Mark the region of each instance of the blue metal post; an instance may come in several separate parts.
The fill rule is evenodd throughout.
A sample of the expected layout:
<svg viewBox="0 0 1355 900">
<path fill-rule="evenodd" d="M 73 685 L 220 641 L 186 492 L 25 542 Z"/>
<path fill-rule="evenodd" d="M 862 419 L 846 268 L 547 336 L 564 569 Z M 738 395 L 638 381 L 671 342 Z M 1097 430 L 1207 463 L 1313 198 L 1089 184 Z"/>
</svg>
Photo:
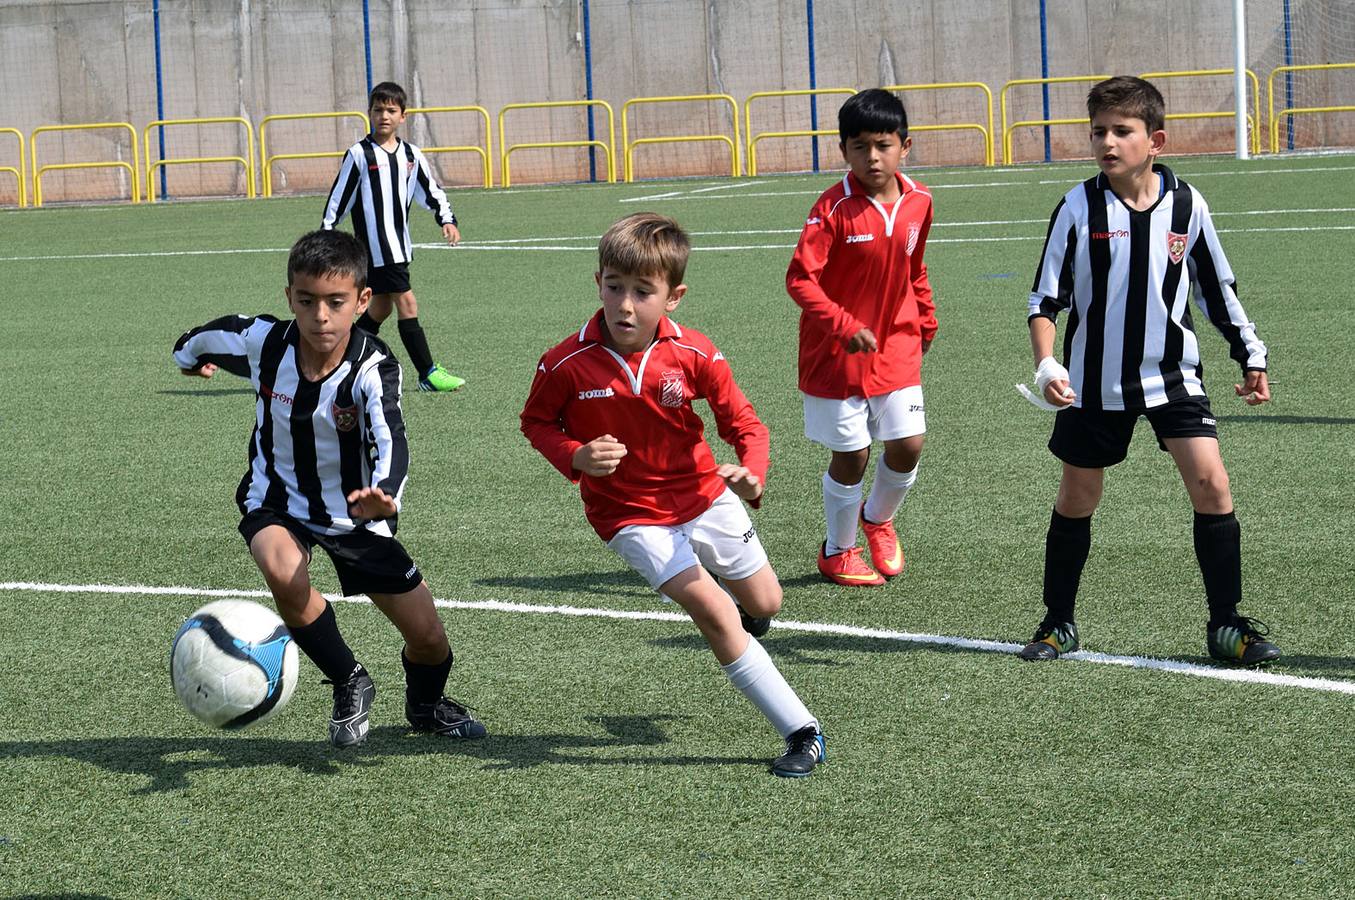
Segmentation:
<svg viewBox="0 0 1355 900">
<path fill-rule="evenodd" d="M 1290 0 L 1283 1 L 1284 62 L 1286 66 L 1293 65 L 1292 24 Z M 1285 74 L 1285 108 L 1293 108 L 1293 72 L 1288 70 Z M 1292 115 L 1286 117 L 1287 150 L 1294 150 L 1294 120 Z"/>
<path fill-rule="evenodd" d="M 582 24 L 584 48 L 586 91 L 586 99 L 593 100 L 593 79 L 591 55 L 591 32 L 589 0 L 582 0 Z M 594 108 L 590 104 L 587 108 L 588 141 L 595 140 Z M 596 171 L 595 147 L 589 146 L 589 182 L 597 182 Z"/>
<path fill-rule="evenodd" d="M 159 0 L 153 0 L 153 21 L 157 100 L 157 119 L 165 119 L 160 32 Z M 167 198 L 167 176 L 166 167 L 161 166 L 159 171 L 160 185 L 160 197 Z M 164 160 L 166 152 L 164 129 L 163 125 L 158 127 L 160 159 Z"/>
<path fill-rule="evenodd" d="M 1049 78 L 1046 0 L 1040 0 L 1039 8 L 1041 53 L 1041 78 Z M 1050 105 L 1049 84 L 1042 84 L 1043 118 L 1047 120 L 1051 117 L 1050 112 Z M 1043 127 L 1044 143 L 1044 159 L 1047 163 L 1052 159 L 1050 129 L 1047 125 Z"/>
<path fill-rule="evenodd" d="M 808 44 L 808 62 L 809 88 L 813 90 L 817 89 L 815 56 L 813 0 L 806 0 Z M 817 173 L 820 167 L 819 162 L 819 147 L 818 136 L 814 135 L 812 139 L 812 171 Z M 819 130 L 817 110 L 817 99 L 815 95 L 810 95 L 811 130 L 815 131 Z"/>
<path fill-rule="evenodd" d="M 370 28 L 369 0 L 363 0 L 362 6 L 366 73 L 367 94 L 369 97 L 373 87 L 371 41 Z"/>
</svg>

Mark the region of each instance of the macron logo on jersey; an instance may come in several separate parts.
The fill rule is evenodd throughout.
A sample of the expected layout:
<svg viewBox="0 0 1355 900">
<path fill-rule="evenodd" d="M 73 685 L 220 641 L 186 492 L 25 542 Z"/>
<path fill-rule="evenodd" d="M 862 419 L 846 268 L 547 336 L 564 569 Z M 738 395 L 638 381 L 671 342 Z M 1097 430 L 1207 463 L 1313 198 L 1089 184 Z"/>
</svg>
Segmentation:
<svg viewBox="0 0 1355 900">
<path fill-rule="evenodd" d="M 1107 232 L 1091 232 L 1089 237 L 1093 240 L 1106 240 L 1124 238 L 1129 238 L 1130 232 L 1126 229 L 1115 229 Z"/>
<path fill-rule="evenodd" d="M 578 399 L 583 400 L 614 397 L 614 390 L 610 387 L 600 389 L 592 389 L 578 392 Z"/>
<path fill-rule="evenodd" d="M 293 405 L 293 398 L 289 395 L 272 390 L 269 386 L 261 383 L 260 388 L 260 394 L 266 399 L 275 400 L 281 403 L 289 406 Z"/>
<path fill-rule="evenodd" d="M 876 236 L 872 233 L 866 233 L 864 234 L 860 234 L 848 235 L 845 240 L 848 244 L 862 243 L 873 241 Z"/>
</svg>

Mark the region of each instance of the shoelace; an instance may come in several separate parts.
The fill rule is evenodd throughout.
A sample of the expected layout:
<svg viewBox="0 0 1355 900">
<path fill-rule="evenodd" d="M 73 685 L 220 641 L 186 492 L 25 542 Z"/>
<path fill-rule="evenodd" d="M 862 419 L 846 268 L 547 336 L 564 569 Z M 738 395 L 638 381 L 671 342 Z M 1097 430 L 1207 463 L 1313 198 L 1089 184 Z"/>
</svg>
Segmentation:
<svg viewBox="0 0 1355 900">
<path fill-rule="evenodd" d="M 331 685 L 335 688 L 335 700 L 346 706 L 356 705 L 359 692 L 359 679 L 354 676 L 343 682 L 338 682 L 328 679 L 323 679 L 321 683 Z"/>
<path fill-rule="evenodd" d="M 1269 635 L 1269 626 L 1260 620 L 1248 617 L 1239 617 L 1231 626 L 1240 630 L 1244 637 L 1250 637 L 1256 639 L 1260 639 Z"/>
</svg>

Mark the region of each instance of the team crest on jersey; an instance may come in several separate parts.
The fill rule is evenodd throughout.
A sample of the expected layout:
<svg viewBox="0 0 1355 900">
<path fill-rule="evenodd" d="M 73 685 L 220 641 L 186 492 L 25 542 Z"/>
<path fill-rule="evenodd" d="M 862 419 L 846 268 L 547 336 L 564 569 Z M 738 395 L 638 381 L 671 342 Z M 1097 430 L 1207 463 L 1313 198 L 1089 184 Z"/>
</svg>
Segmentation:
<svg viewBox="0 0 1355 900">
<path fill-rule="evenodd" d="M 660 405 L 675 408 L 683 406 L 686 398 L 684 374 L 681 370 L 661 372 Z"/>
<path fill-rule="evenodd" d="M 336 427 L 339 431 L 348 432 L 356 427 L 358 420 L 358 406 L 340 407 L 336 402 L 331 408 Z"/>
<path fill-rule="evenodd" d="M 1167 244 L 1168 256 L 1172 264 L 1180 264 L 1185 254 L 1187 239 L 1187 235 L 1175 233 L 1169 231 L 1166 236 Z"/>
<path fill-rule="evenodd" d="M 913 253 L 920 235 L 920 225 L 916 223 L 910 223 L 908 229 L 906 244 L 906 252 L 910 257 Z"/>
</svg>

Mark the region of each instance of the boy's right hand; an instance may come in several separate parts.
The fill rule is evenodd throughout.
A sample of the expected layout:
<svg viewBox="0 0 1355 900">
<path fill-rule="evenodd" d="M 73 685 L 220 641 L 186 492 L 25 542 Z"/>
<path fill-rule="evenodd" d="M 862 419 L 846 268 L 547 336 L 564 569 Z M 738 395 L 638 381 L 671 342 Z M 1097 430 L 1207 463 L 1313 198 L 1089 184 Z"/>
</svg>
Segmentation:
<svg viewBox="0 0 1355 900">
<path fill-rule="evenodd" d="M 865 352 L 875 352 L 878 348 L 877 338 L 868 327 L 864 327 L 847 340 L 846 348 L 848 353 Z"/>
<path fill-rule="evenodd" d="M 1036 373 L 1036 382 L 1045 400 L 1058 408 L 1070 406 L 1076 399 L 1076 393 L 1071 389 L 1068 371 L 1050 355 L 1040 360 Z"/>
<path fill-rule="evenodd" d="M 203 363 L 192 369 L 182 369 L 180 370 L 183 375 L 191 377 L 200 377 L 205 379 L 209 379 L 215 374 L 218 369 L 217 365 L 210 363 Z"/>
<path fill-rule="evenodd" d="M 617 441 L 615 437 L 609 434 L 605 434 L 581 446 L 574 452 L 571 463 L 574 469 L 594 477 L 605 477 L 611 475 L 617 468 L 621 460 L 627 453 L 625 445 Z"/>
</svg>

